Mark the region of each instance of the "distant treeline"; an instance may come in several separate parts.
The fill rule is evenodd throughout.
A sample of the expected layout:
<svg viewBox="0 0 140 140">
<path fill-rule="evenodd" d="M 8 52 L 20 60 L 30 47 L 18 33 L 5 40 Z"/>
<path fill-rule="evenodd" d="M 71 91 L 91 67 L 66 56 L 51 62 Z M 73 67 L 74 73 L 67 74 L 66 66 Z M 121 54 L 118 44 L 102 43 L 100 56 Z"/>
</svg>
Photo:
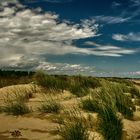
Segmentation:
<svg viewBox="0 0 140 140">
<path fill-rule="evenodd" d="M 31 76 L 36 72 L 30 71 L 23 71 L 9 70 L 1 70 L 0 68 L 0 77 L 20 77 L 27 76 Z"/>
</svg>

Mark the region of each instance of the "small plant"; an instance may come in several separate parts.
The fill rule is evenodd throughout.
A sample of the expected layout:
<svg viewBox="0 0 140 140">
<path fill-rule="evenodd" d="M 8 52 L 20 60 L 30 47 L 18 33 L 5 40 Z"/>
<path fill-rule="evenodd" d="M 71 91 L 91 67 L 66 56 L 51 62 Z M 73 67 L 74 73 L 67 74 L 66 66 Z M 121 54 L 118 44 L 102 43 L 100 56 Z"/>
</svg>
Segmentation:
<svg viewBox="0 0 140 140">
<path fill-rule="evenodd" d="M 51 100 L 46 101 L 43 103 L 42 103 L 41 107 L 38 108 L 38 110 L 42 113 L 59 113 L 60 109 L 61 109 L 61 105 L 57 102 L 55 100 L 51 99 Z"/>
<path fill-rule="evenodd" d="M 12 131 L 10 132 L 12 137 L 17 138 L 21 136 L 22 136 L 21 131 L 17 130 Z"/>
</svg>

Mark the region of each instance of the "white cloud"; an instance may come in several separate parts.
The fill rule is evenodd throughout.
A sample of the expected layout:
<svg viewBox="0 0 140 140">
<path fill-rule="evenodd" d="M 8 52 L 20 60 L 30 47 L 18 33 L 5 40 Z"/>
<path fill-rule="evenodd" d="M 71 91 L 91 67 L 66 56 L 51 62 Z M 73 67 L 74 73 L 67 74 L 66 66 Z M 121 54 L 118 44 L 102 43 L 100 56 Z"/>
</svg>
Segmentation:
<svg viewBox="0 0 140 140">
<path fill-rule="evenodd" d="M 130 21 L 130 17 L 125 18 L 120 16 L 115 16 L 117 17 L 113 16 L 107 16 L 102 15 L 98 16 L 92 17 L 99 22 L 101 22 L 109 24 L 115 24 L 127 22 L 129 19 Z"/>
<path fill-rule="evenodd" d="M 130 72 L 134 75 L 140 75 L 140 71 L 135 71 L 137 72 Z"/>
<path fill-rule="evenodd" d="M 38 67 L 42 61 L 44 63 L 44 55 L 49 54 L 55 55 L 76 54 L 82 54 L 86 55 L 90 54 L 94 54 L 90 49 L 84 48 L 79 48 L 73 44 L 73 41 L 79 39 L 83 39 L 91 37 L 97 36 L 98 26 L 95 22 L 95 20 L 83 20 L 78 24 L 72 24 L 71 22 L 61 21 L 60 22 L 59 17 L 57 14 L 50 12 L 40 13 L 40 9 L 33 10 L 26 8 L 16 1 L 16 0 L 11 2 L 14 3 L 14 6 L 10 7 L 8 5 L 10 1 L 1 1 L 2 10 L 0 12 L 0 63 L 1 67 L 12 66 L 25 67 L 30 65 L 33 67 Z M 16 5 L 21 5 L 20 8 Z M 30 63 L 24 63 L 28 61 Z M 36 62 L 39 61 L 39 63 Z"/>
<path fill-rule="evenodd" d="M 40 69 L 47 71 L 48 73 L 59 74 L 76 74 L 74 73 L 80 74 L 80 73 L 88 75 L 95 73 L 96 70 L 95 67 L 91 67 L 83 66 L 79 64 L 75 64 L 61 63 L 53 63 L 45 62 L 41 62 L 39 66 L 35 69 L 39 70 L 37 69 L 41 70 Z"/>
<path fill-rule="evenodd" d="M 119 3 L 115 1 L 113 1 L 111 6 L 113 7 L 111 8 L 117 8 L 121 6 L 121 3 Z"/>
<path fill-rule="evenodd" d="M 74 1 L 72 0 L 44 0 L 44 1 L 52 3 L 64 3 Z"/>
<path fill-rule="evenodd" d="M 114 57 L 118 57 L 123 55 L 135 53 L 135 50 L 123 49 L 115 46 L 111 46 L 107 45 L 105 46 L 98 44 L 92 44 L 97 48 L 80 48 L 73 43 L 75 40 L 88 38 L 92 37 L 99 36 L 98 31 L 98 25 L 93 18 L 91 21 L 87 19 L 80 22 L 82 23 L 74 24 L 68 21 L 60 21 L 59 15 L 51 12 L 39 13 L 40 9 L 33 10 L 26 8 L 16 1 L 17 0 L 13 1 L 16 6 L 8 7 L 8 0 L 6 4 L 1 5 L 3 9 L 0 13 L 0 67 L 11 67 L 20 69 L 30 69 L 30 70 L 38 68 L 44 68 L 49 71 L 52 70 L 57 72 L 68 71 L 68 72 L 73 71 L 82 71 L 80 72 L 89 71 L 95 71 L 87 67 L 83 67 L 77 64 L 69 65 L 71 64 L 63 64 L 59 63 L 52 64 L 46 61 L 46 54 L 57 55 L 74 54 L 87 55 L 110 56 Z M 91 43 L 88 42 L 87 45 Z"/>
<path fill-rule="evenodd" d="M 115 40 L 120 41 L 140 41 L 140 32 L 136 33 L 130 32 L 132 33 L 126 34 L 128 35 L 120 34 L 113 34 L 112 38 Z"/>
<path fill-rule="evenodd" d="M 93 46 L 96 48 L 92 48 L 92 52 L 93 50 L 95 54 L 96 52 L 96 55 L 107 56 L 119 57 L 127 54 L 133 54 L 137 52 L 137 50 L 124 48 L 123 46 L 123 48 L 121 47 L 110 45 L 104 45 L 98 44 L 90 41 L 86 41 L 88 42 L 85 42 L 85 45 Z"/>
<path fill-rule="evenodd" d="M 140 0 L 130 0 L 132 3 L 131 7 L 135 7 L 140 6 Z"/>
</svg>

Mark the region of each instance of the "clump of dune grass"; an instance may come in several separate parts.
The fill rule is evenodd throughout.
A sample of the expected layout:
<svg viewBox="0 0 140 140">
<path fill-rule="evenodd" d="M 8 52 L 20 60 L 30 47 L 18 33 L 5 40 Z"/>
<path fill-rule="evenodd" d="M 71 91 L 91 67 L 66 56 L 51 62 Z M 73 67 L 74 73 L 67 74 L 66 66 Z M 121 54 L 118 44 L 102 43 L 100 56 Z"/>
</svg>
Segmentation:
<svg viewBox="0 0 140 140">
<path fill-rule="evenodd" d="M 99 115 L 98 113 L 99 121 L 98 128 L 100 133 L 102 134 L 105 140 L 121 140 L 122 136 L 122 132 L 123 126 L 121 118 L 120 118 L 116 115 L 116 111 L 111 107 L 107 106 L 103 106 L 105 107 L 99 109 Z"/>
<path fill-rule="evenodd" d="M 1 108 L 2 110 L 2 112 L 4 112 L 8 114 L 15 115 L 21 115 L 29 113 L 30 111 L 29 107 L 23 102 L 15 101 L 17 102 L 10 102 L 6 104 L 6 105 Z"/>
<path fill-rule="evenodd" d="M 130 88 L 130 92 L 134 98 L 134 96 L 135 96 L 139 98 L 140 98 L 140 93 L 139 89 L 134 86 L 131 86 Z"/>
<path fill-rule="evenodd" d="M 70 92 L 78 97 L 82 97 L 87 95 L 88 93 L 89 95 L 89 89 L 85 87 L 83 87 L 79 84 L 74 84 L 76 85 L 72 85 L 70 88 Z"/>
<path fill-rule="evenodd" d="M 123 116 L 128 119 L 132 119 L 133 117 L 133 111 L 135 111 L 135 107 L 131 99 L 131 98 L 124 94 L 125 91 L 127 87 L 124 87 L 124 85 L 117 83 L 113 84 L 115 83 L 104 83 L 103 87 L 101 89 L 101 93 L 99 93 L 104 95 L 100 96 L 100 97 L 104 98 L 103 100 L 109 103 L 107 104 L 111 104 L 110 103 L 114 102 L 117 109 L 120 113 L 122 113 Z M 109 99 L 109 100 L 106 98 L 107 96 Z"/>
<path fill-rule="evenodd" d="M 53 99 L 49 99 L 51 100 L 47 100 L 42 103 L 40 107 L 38 107 L 38 110 L 42 113 L 59 113 L 61 108 L 61 107 L 60 103 L 59 103 Z"/>
<path fill-rule="evenodd" d="M 82 122 L 83 121 L 78 121 L 80 120 L 73 122 L 69 123 L 65 123 L 63 127 L 62 126 L 60 130 L 59 128 L 59 134 L 64 138 L 62 139 L 69 140 L 88 140 L 88 133 L 85 127 Z"/>
<path fill-rule="evenodd" d="M 80 76 L 76 76 L 75 79 L 75 83 L 78 83 L 82 86 L 80 87 L 92 88 L 93 88 L 93 89 L 101 86 L 101 84 L 99 80 L 99 79 L 91 77 L 87 77 L 79 75 Z"/>
<path fill-rule="evenodd" d="M 0 108 L 0 112 L 4 112 L 8 114 L 15 115 L 21 115 L 29 113 L 30 111 L 29 107 L 27 106 L 25 102 L 22 102 L 24 101 L 19 99 L 19 98 L 14 99 L 16 98 L 13 99 L 10 95 L 10 98 L 8 95 L 4 101 L 3 107 L 2 105 Z"/>
<path fill-rule="evenodd" d="M 94 89 L 98 87 L 101 87 L 101 83 L 100 83 L 99 79 L 91 77 L 87 77 L 79 75 L 79 76 L 70 77 L 72 78 L 70 80 L 69 91 L 78 97 L 82 97 L 87 95 L 89 94 L 91 89 Z"/>
<path fill-rule="evenodd" d="M 58 91 L 63 92 L 64 90 L 68 88 L 68 81 L 62 77 L 58 76 L 48 75 L 43 72 L 43 71 L 38 71 L 34 76 L 35 79 L 38 85 L 40 85 L 47 90 L 51 91 L 55 90 L 53 91 Z"/>
<path fill-rule="evenodd" d="M 91 101 L 96 103 L 94 107 L 95 109 L 96 107 L 96 111 L 98 114 L 99 121 L 98 126 L 98 128 L 99 132 L 103 135 L 105 140 L 120 140 L 122 135 L 122 123 L 121 119 L 117 116 L 117 112 L 118 110 L 116 104 L 116 100 L 114 92 L 110 88 L 108 89 L 104 89 L 109 87 L 104 87 L 104 88 L 100 90 L 96 90 L 93 94 L 91 100 Z"/>
<path fill-rule="evenodd" d="M 123 84 L 127 86 L 132 86 L 133 84 L 133 82 L 127 79 L 120 78 L 114 77 L 110 78 L 107 78 L 108 81 L 115 82 L 119 84 Z"/>
<path fill-rule="evenodd" d="M 117 96 L 116 99 L 116 105 L 119 112 L 123 114 L 121 115 L 125 115 L 123 116 L 128 119 L 132 119 L 133 117 L 133 111 L 135 111 L 135 107 L 132 102 L 130 98 L 129 97 L 124 95 L 124 94 Z"/>
<path fill-rule="evenodd" d="M 124 117 L 126 117 L 128 119 L 132 119 L 133 117 L 133 111 L 135 111 L 135 107 L 131 99 L 131 98 L 124 94 L 124 88 L 119 84 L 115 85 L 113 85 L 111 86 L 111 90 L 115 95 L 116 100 L 116 104 L 118 111 L 124 115 Z"/>
<path fill-rule="evenodd" d="M 11 98 L 11 99 L 15 100 L 19 100 L 21 102 L 27 102 L 29 99 L 34 97 L 34 93 L 33 93 L 32 89 L 24 88 L 16 87 L 14 88 L 9 91 L 7 91 L 7 95 L 8 93 L 9 95 Z"/>
<path fill-rule="evenodd" d="M 88 128 L 85 122 L 82 117 L 82 116 L 79 112 L 75 110 L 70 110 L 72 111 L 67 112 L 67 116 L 68 115 L 66 120 L 62 122 L 64 123 L 58 128 L 58 132 L 60 136 L 63 136 L 61 137 L 65 140 L 88 140 L 89 138 Z"/>
<path fill-rule="evenodd" d="M 29 113 L 31 111 L 27 105 L 26 104 L 26 103 L 29 99 L 30 98 L 33 96 L 31 92 L 26 89 L 15 88 L 8 92 L 7 94 L 4 98 L 4 101 L 3 106 L 0 107 L 0 112 L 4 112 L 8 114 L 15 115 L 21 115 Z"/>
<path fill-rule="evenodd" d="M 134 106 L 130 98 L 126 95 L 123 93 L 127 91 L 127 87 L 123 86 L 125 85 L 120 85 L 120 83 L 114 83 L 106 81 L 102 81 L 102 87 L 99 89 L 97 89 L 90 93 L 90 98 L 88 98 L 81 100 L 82 108 L 85 110 L 94 112 L 95 110 L 98 114 L 99 121 L 98 126 L 98 128 L 99 132 L 103 135 L 105 140 L 120 140 L 122 136 L 122 129 L 123 127 L 121 118 L 117 115 L 119 111 L 125 118 L 132 119 L 133 117 L 133 113 L 134 109 L 133 108 Z"/>
<path fill-rule="evenodd" d="M 89 97 L 85 99 L 81 99 L 80 106 L 81 108 L 87 111 L 93 112 L 97 112 L 98 108 L 98 106 L 96 100 L 93 100 L 93 98 L 89 96 Z"/>
<path fill-rule="evenodd" d="M 128 88 L 121 84 L 117 83 L 112 83 L 107 81 L 103 81 L 102 83 L 102 87 L 91 92 L 89 98 L 83 99 L 81 101 L 81 107 L 85 110 L 89 111 L 96 112 L 98 111 L 100 106 L 98 105 L 104 103 L 109 105 L 112 106 L 112 105 L 116 108 L 118 112 L 122 113 L 123 116 L 128 119 L 132 119 L 133 117 L 133 111 L 135 111 L 135 107 L 131 99 L 131 98 L 124 94 L 127 90 L 128 92 Z"/>
<path fill-rule="evenodd" d="M 71 92 L 79 97 L 80 97 L 84 96 L 88 94 L 88 89 L 92 88 L 93 89 L 97 87 L 101 86 L 100 81 L 96 78 L 80 76 L 81 75 L 77 76 L 70 76 L 68 77 L 64 76 L 52 75 L 48 75 L 41 71 L 37 71 L 39 72 L 36 72 L 34 76 L 35 80 L 36 81 L 38 85 L 40 85 L 46 89 L 47 90 L 53 91 L 51 90 L 57 91 L 64 92 L 64 90 L 68 90 L 71 91 Z"/>
</svg>

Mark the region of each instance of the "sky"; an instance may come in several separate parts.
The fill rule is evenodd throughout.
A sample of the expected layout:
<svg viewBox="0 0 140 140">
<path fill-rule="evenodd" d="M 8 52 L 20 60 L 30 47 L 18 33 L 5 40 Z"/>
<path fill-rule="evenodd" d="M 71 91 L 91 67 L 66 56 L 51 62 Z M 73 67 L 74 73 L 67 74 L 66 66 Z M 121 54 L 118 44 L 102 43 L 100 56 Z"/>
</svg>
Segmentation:
<svg viewBox="0 0 140 140">
<path fill-rule="evenodd" d="M 0 0 L 0 69 L 25 70 L 33 71 L 36 70 L 43 70 L 50 74 L 64 74 L 73 75 L 78 74 L 94 76 L 108 76 L 131 77 L 135 77 L 140 78 L 140 0 Z"/>
</svg>

